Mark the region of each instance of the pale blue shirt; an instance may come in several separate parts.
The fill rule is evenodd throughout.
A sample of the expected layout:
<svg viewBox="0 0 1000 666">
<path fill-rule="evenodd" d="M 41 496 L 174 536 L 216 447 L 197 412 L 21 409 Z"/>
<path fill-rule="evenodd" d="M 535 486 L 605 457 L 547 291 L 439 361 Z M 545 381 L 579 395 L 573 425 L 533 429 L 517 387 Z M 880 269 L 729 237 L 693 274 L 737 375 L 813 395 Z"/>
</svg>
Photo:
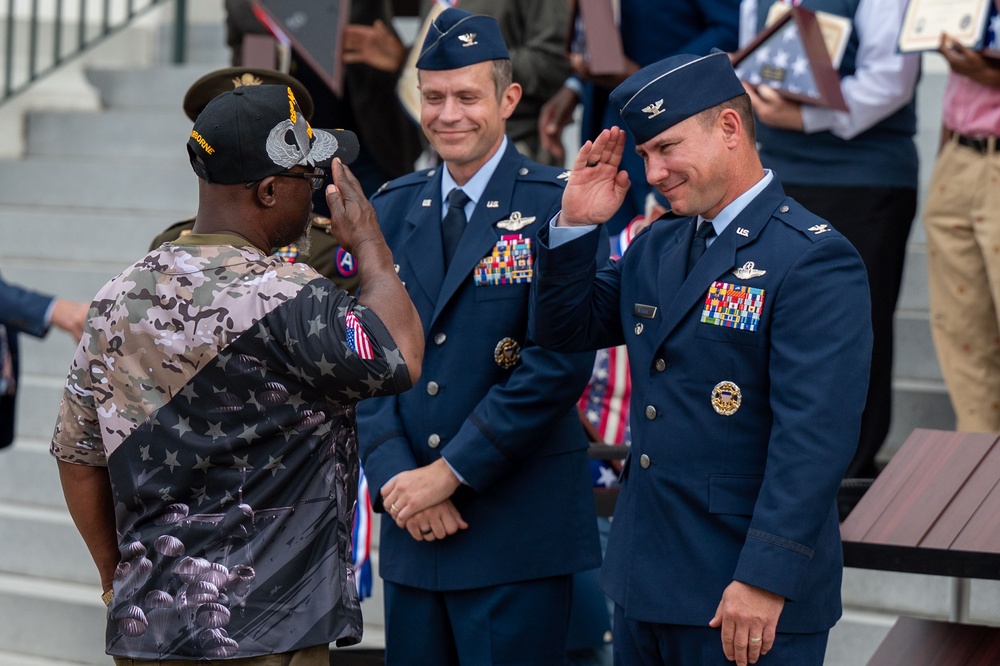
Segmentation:
<svg viewBox="0 0 1000 666">
<path fill-rule="evenodd" d="M 470 199 L 464 209 L 467 222 L 477 205 L 496 170 L 506 150 L 509 140 L 504 136 L 501 145 L 497 151 L 476 173 L 465 185 L 459 187 L 449 172 L 446 165 L 441 165 L 443 170 L 441 183 L 442 203 L 441 214 L 442 220 L 448 208 L 447 195 L 455 188 L 460 188 Z"/>
</svg>

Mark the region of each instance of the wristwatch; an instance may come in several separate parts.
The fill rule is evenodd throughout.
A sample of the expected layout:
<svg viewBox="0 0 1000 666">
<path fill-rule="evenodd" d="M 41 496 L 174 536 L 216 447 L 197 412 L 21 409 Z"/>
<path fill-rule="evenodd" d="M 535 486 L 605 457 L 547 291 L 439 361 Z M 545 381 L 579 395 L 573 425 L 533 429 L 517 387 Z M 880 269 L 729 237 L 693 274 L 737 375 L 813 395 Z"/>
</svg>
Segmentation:
<svg viewBox="0 0 1000 666">
<path fill-rule="evenodd" d="M 106 607 L 110 606 L 114 593 L 113 588 L 106 591 L 101 595 L 101 599 Z"/>
</svg>

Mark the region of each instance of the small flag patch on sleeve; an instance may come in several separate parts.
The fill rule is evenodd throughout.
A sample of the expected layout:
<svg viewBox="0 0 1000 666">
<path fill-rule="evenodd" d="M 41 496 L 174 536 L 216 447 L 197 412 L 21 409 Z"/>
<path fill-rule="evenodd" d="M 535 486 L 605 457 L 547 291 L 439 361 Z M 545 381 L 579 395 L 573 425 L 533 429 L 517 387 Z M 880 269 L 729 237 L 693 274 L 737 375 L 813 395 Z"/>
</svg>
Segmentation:
<svg viewBox="0 0 1000 666">
<path fill-rule="evenodd" d="M 353 311 L 349 311 L 346 316 L 346 341 L 351 350 L 355 352 L 362 360 L 372 360 L 374 356 L 372 345 L 360 321 L 356 316 Z"/>
</svg>

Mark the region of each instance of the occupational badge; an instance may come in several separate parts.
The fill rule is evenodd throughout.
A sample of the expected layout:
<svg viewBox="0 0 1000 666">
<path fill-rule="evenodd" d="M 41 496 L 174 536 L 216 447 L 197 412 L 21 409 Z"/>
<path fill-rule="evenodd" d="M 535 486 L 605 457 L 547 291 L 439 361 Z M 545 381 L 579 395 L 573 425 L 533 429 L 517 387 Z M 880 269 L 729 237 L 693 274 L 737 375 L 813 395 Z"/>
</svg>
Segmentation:
<svg viewBox="0 0 1000 666">
<path fill-rule="evenodd" d="M 732 271 L 733 275 L 742 280 L 747 280 L 762 276 L 766 274 L 765 270 L 756 269 L 754 261 L 748 261 L 743 266 Z"/>
<path fill-rule="evenodd" d="M 731 416 L 738 410 L 742 402 L 742 396 L 740 388 L 734 383 L 729 381 L 722 381 L 713 388 L 711 399 L 713 409 L 719 414 L 725 416 Z"/>
<path fill-rule="evenodd" d="M 536 216 L 524 216 L 518 211 L 513 211 L 508 219 L 501 220 L 496 223 L 496 226 L 507 231 L 517 231 L 531 224 L 536 220 Z"/>
<path fill-rule="evenodd" d="M 494 352 L 494 359 L 498 366 L 503 369 L 509 369 L 515 366 L 520 360 L 520 346 L 517 341 L 509 337 L 505 337 L 497 343 Z"/>
</svg>

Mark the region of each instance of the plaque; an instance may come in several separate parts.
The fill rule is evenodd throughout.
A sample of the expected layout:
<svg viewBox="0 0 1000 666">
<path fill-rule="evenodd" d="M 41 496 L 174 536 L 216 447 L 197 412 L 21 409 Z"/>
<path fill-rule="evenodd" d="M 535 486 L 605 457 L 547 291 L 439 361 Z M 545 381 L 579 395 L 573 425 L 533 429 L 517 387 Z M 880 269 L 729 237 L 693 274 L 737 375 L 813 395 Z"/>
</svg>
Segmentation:
<svg viewBox="0 0 1000 666">
<path fill-rule="evenodd" d="M 339 97 L 343 95 L 343 86 L 342 33 L 349 20 L 350 0 L 253 0 L 255 15 L 268 30 L 280 43 L 292 46 L 296 51 Z"/>
<path fill-rule="evenodd" d="M 822 28 L 814 12 L 800 7 L 793 7 L 759 34 L 733 57 L 733 64 L 738 78 L 752 85 L 766 84 L 787 98 L 798 102 L 847 111 L 847 106 L 841 91 L 839 76 L 832 63 Z"/>
<path fill-rule="evenodd" d="M 567 45 L 567 51 L 584 56 L 591 74 L 596 75 L 623 75 L 627 73 L 627 66 L 616 15 L 617 11 L 617 0 L 573 0 L 572 19 Z"/>
<path fill-rule="evenodd" d="M 993 0 L 910 0 L 907 6 L 898 42 L 899 52 L 909 52 L 938 50 L 943 33 L 968 48 L 977 49 L 982 48 L 987 19 Z"/>
</svg>

